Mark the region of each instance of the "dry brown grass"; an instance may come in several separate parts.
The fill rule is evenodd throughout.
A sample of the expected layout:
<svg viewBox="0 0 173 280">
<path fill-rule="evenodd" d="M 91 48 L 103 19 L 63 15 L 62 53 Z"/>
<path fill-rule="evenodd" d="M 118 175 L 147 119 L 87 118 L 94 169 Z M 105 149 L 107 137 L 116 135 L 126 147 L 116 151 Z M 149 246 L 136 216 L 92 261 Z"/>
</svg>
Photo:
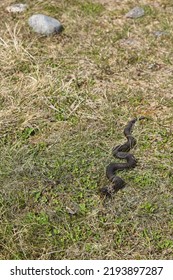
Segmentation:
<svg viewBox="0 0 173 280">
<path fill-rule="evenodd" d="M 1 154 L 0 173 L 1 188 L 0 193 L 1 220 L 0 235 L 0 259 L 171 259 L 173 247 L 173 219 L 172 193 L 173 183 L 172 156 L 173 149 L 172 130 L 173 111 L 172 90 L 172 41 L 173 13 L 170 12 L 173 6 L 171 1 L 141 1 L 146 13 L 144 17 L 136 20 L 124 18 L 125 13 L 138 4 L 138 1 L 98 1 L 61 0 L 57 1 L 30 1 L 30 7 L 25 14 L 8 15 L 4 8 L 12 1 L 3 1 L 0 16 L 4 18 L 0 32 L 0 82 L 0 150 Z M 129 172 L 124 172 L 120 175 L 128 182 L 128 186 L 110 200 L 101 198 L 98 190 L 107 183 L 105 176 L 105 167 L 112 159 L 111 148 L 118 143 L 123 143 L 123 127 L 132 117 L 140 115 L 148 116 L 150 120 L 137 123 L 133 132 L 138 142 L 134 153 L 138 160 L 138 167 Z M 62 35 L 46 38 L 33 33 L 27 25 L 27 18 L 34 13 L 43 13 L 57 18 L 66 26 Z M 164 30 L 168 34 L 157 38 L 152 33 L 158 30 Z M 69 211 L 77 213 L 70 216 Z"/>
</svg>

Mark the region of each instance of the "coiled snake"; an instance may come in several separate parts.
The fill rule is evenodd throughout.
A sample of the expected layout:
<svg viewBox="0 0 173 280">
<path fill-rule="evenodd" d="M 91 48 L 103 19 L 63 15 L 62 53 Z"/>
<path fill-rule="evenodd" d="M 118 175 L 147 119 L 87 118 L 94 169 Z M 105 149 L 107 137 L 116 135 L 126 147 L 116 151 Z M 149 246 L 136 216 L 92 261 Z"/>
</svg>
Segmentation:
<svg viewBox="0 0 173 280">
<path fill-rule="evenodd" d="M 138 117 L 140 118 L 135 118 L 128 122 L 124 129 L 124 134 L 127 139 L 127 140 L 124 144 L 114 147 L 112 151 L 113 156 L 119 159 L 124 159 L 128 162 L 124 163 L 115 163 L 113 162 L 109 164 L 106 168 L 106 175 L 111 184 L 102 188 L 101 189 L 101 193 L 107 196 L 111 196 L 112 194 L 125 187 L 126 183 L 123 179 L 116 175 L 116 171 L 121 171 L 127 169 L 135 168 L 137 164 L 137 161 L 134 156 L 130 153 L 128 153 L 136 144 L 137 142 L 135 138 L 131 135 L 132 129 L 136 121 L 139 120 L 145 119 L 148 117 Z"/>
</svg>

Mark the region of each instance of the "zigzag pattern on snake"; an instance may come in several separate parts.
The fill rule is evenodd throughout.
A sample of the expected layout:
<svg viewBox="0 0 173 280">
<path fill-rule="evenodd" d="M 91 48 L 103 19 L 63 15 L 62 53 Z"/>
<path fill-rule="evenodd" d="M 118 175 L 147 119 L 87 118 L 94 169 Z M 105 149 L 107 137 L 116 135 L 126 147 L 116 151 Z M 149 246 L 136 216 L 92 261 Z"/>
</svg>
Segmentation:
<svg viewBox="0 0 173 280">
<path fill-rule="evenodd" d="M 128 169 L 135 168 L 137 164 L 137 161 L 134 156 L 130 153 L 128 153 L 136 144 L 137 142 L 135 138 L 131 135 L 133 127 L 136 121 L 139 120 L 145 119 L 148 117 L 138 117 L 140 118 L 135 118 L 128 122 L 124 129 L 124 134 L 127 139 L 127 140 L 124 144 L 114 147 L 112 151 L 113 156 L 119 159 L 124 159 L 128 162 L 124 163 L 119 163 L 111 162 L 106 168 L 106 175 L 111 184 L 102 188 L 101 189 L 101 193 L 107 196 L 112 196 L 112 194 L 125 187 L 126 183 L 123 179 L 116 175 L 116 171 L 120 171 Z"/>
</svg>

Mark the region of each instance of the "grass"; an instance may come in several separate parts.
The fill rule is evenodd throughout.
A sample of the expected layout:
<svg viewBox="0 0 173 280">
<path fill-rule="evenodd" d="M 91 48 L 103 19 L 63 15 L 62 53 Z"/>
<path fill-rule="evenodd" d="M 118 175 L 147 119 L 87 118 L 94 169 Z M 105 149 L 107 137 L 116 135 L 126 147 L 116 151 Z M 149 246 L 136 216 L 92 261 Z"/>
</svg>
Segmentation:
<svg viewBox="0 0 173 280">
<path fill-rule="evenodd" d="M 157 1 L 157 5 L 148 0 L 144 6 L 145 16 L 136 20 L 124 18 L 125 13 L 138 4 L 138 1 L 123 1 L 117 6 L 111 1 L 67 1 L 62 0 L 47 2 L 30 1 L 30 7 L 24 14 L 8 15 L 5 9 L 10 1 L 3 1 L 1 13 L 3 20 L 0 33 L 1 74 L 0 99 L 0 208 L 1 214 L 0 237 L 0 259 L 172 259 L 173 241 L 173 218 L 172 193 L 173 185 L 172 154 L 173 150 L 172 129 L 173 114 L 172 91 L 172 48 L 173 36 L 172 29 L 173 15 L 169 11 L 172 7 L 171 1 Z M 123 134 L 123 127 L 132 117 L 146 115 L 150 120 L 136 123 L 133 133 L 138 142 L 133 152 L 138 161 L 138 166 L 133 170 L 119 174 L 129 185 L 109 200 L 100 196 L 99 189 L 108 183 L 105 174 L 105 166 L 113 160 L 111 153 L 112 147 L 125 141 Z M 34 13 L 44 13 L 61 21 L 66 29 L 61 35 L 50 37 L 39 36 L 31 31 L 27 24 L 27 18 Z M 167 35 L 156 37 L 154 31 L 167 31 Z"/>
</svg>

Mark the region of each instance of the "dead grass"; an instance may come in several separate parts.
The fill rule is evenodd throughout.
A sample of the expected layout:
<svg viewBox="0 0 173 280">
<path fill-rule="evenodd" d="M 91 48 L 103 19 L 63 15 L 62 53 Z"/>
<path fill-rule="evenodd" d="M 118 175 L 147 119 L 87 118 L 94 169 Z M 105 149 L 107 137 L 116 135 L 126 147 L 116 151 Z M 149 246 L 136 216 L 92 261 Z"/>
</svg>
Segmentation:
<svg viewBox="0 0 173 280">
<path fill-rule="evenodd" d="M 9 15 L 4 9 L 11 1 L 3 1 L 0 17 L 4 18 L 0 33 L 0 66 L 1 70 L 0 103 L 0 180 L 1 184 L 0 195 L 1 218 L 0 237 L 0 259 L 171 259 L 173 247 L 173 221 L 172 190 L 173 186 L 172 153 L 173 149 L 172 132 L 173 109 L 172 94 L 172 68 L 173 14 L 169 12 L 172 7 L 171 1 L 143 1 L 142 5 L 146 12 L 145 16 L 135 21 L 124 17 L 125 13 L 138 4 L 138 1 L 63 1 L 30 1 L 30 8 L 25 14 Z M 128 183 L 127 187 L 109 200 L 100 197 L 99 189 L 108 183 L 105 177 L 105 167 L 112 160 L 111 151 L 113 146 L 124 141 L 123 128 L 127 121 L 138 115 L 148 116 L 150 120 L 137 123 L 134 130 L 134 134 L 138 142 L 134 154 L 138 160 L 138 167 L 129 172 L 122 172 L 122 176 Z M 27 25 L 27 18 L 34 13 L 43 13 L 58 18 L 66 28 L 62 35 L 47 38 L 34 34 Z M 166 36 L 155 37 L 153 31 L 162 30 L 167 32 Z"/>
</svg>

